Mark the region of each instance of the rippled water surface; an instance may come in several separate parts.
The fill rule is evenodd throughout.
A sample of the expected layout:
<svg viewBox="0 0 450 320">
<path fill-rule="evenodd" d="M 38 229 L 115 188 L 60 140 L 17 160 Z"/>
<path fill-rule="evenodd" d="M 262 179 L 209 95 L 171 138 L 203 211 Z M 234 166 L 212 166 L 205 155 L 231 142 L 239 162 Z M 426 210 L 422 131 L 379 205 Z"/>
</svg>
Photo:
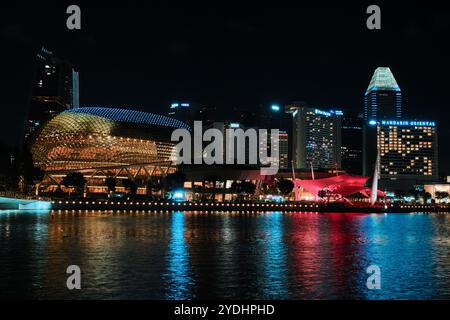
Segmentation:
<svg viewBox="0 0 450 320">
<path fill-rule="evenodd" d="M 394 214 L 290 213 L 239 214 L 235 213 L 182 213 L 117 212 L 113 213 L 87 212 L 65 213 L 0 211 L 0 298 L 43 299 L 211 299 L 450 299 L 450 214 Z M 81 269 L 82 290 L 69 291 L 66 287 L 66 267 L 77 264 Z M 369 275 L 365 272 L 369 265 L 378 265 L 381 270 L 381 290 L 368 290 L 366 284 Z"/>
</svg>

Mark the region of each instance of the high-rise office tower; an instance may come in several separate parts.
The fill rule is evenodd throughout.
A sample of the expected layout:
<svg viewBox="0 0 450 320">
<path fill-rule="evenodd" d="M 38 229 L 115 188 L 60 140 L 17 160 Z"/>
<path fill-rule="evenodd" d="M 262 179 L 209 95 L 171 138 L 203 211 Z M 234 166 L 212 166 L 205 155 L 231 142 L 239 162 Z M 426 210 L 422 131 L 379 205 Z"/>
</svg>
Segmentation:
<svg viewBox="0 0 450 320">
<path fill-rule="evenodd" d="M 279 168 L 282 169 L 286 169 L 290 168 L 291 165 L 289 159 L 290 159 L 289 154 L 289 135 L 286 131 L 282 130 L 280 130 L 279 135 Z"/>
<path fill-rule="evenodd" d="M 372 120 L 367 127 L 368 139 L 367 150 L 371 151 L 367 159 L 366 168 L 365 173 L 373 169 L 373 160 L 378 152 L 380 156 L 380 185 L 390 190 L 401 189 L 411 189 L 415 184 L 420 185 L 427 181 L 431 181 L 438 178 L 438 149 L 437 130 L 436 123 L 432 121 L 405 120 L 382 120 L 376 121 Z"/>
<path fill-rule="evenodd" d="M 297 102 L 286 106 L 285 111 L 292 114 L 293 119 L 292 138 L 292 155 L 295 168 L 303 169 L 310 168 L 311 164 L 315 168 L 341 168 L 341 120 L 342 112 L 338 111 L 326 111 L 312 107 L 308 107 L 305 103 Z"/>
<path fill-rule="evenodd" d="M 342 146 L 341 150 L 342 164 L 342 169 L 351 174 L 362 175 L 363 159 L 363 122 L 362 115 L 354 115 L 345 113 L 342 118 Z"/>
<path fill-rule="evenodd" d="M 258 118 L 259 128 L 268 130 L 275 129 L 279 130 L 279 169 L 291 169 L 292 151 L 292 127 L 293 123 L 291 114 L 285 113 L 280 105 L 275 103 L 271 104 L 266 104 L 259 107 Z M 270 139 L 267 143 L 270 144 Z"/>
<path fill-rule="evenodd" d="M 364 120 L 374 120 L 384 118 L 402 118 L 402 98 L 401 91 L 391 71 L 388 67 L 378 67 L 375 71 L 366 91 L 364 101 Z"/>
<path fill-rule="evenodd" d="M 37 56 L 37 66 L 32 89 L 32 94 L 25 131 L 25 138 L 28 138 L 36 129 L 59 113 L 65 110 L 79 107 L 79 85 L 78 72 L 74 70 L 71 64 L 58 58 L 50 51 L 42 47 Z"/>
</svg>

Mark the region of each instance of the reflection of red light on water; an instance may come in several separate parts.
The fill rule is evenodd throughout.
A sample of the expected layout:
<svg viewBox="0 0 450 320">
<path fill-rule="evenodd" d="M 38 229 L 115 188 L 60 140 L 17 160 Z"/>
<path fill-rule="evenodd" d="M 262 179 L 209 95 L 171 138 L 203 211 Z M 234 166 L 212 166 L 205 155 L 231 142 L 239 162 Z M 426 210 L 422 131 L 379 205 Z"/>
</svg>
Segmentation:
<svg viewBox="0 0 450 320">
<path fill-rule="evenodd" d="M 318 286 L 320 282 L 316 280 L 320 272 L 320 257 L 321 253 L 320 246 L 320 237 L 319 228 L 320 216 L 315 214 L 307 213 L 293 213 L 291 216 L 293 220 L 291 234 L 294 249 L 292 256 L 297 285 L 305 289 L 305 297 L 311 296 L 315 292 L 319 290 Z"/>
<path fill-rule="evenodd" d="M 366 214 L 356 213 L 326 213 L 320 214 L 304 213 L 295 213 L 291 215 L 293 220 L 291 237 L 295 251 L 293 255 L 293 260 L 298 277 L 297 276 L 298 285 L 303 287 L 305 291 L 305 297 L 314 297 L 322 286 L 328 286 L 332 291 L 347 287 L 349 281 L 353 281 L 349 275 L 360 268 L 361 245 L 367 241 L 359 232 L 358 226 Z M 335 293 L 345 295 L 344 291 Z"/>
</svg>

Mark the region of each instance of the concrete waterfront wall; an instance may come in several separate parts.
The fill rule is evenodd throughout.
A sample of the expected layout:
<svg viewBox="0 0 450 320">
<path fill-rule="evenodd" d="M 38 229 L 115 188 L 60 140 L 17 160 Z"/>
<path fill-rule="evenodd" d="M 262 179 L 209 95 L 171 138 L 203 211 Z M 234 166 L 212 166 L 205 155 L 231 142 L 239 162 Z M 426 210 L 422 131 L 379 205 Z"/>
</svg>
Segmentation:
<svg viewBox="0 0 450 320">
<path fill-rule="evenodd" d="M 185 202 L 157 201 L 105 201 L 80 200 L 76 201 L 54 201 L 51 207 L 55 210 L 151 210 L 174 211 L 238 211 L 242 212 L 271 211 L 312 212 L 374 213 L 387 212 L 450 212 L 450 207 L 426 205 L 414 205 L 377 207 L 359 206 L 348 206 L 340 204 L 289 203 L 225 203 L 203 202 Z"/>
</svg>

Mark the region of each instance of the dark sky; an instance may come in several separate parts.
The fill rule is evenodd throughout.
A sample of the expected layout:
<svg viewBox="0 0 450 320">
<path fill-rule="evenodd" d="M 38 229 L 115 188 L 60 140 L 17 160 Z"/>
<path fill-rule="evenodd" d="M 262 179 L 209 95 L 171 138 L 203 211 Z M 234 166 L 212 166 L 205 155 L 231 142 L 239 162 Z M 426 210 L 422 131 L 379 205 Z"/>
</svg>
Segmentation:
<svg viewBox="0 0 450 320">
<path fill-rule="evenodd" d="M 88 106 L 96 105 L 121 106 L 153 112 L 163 112 L 172 101 L 181 99 L 219 107 L 228 111 L 232 107 L 253 108 L 262 103 L 285 103 L 294 100 L 303 100 L 315 105 L 340 106 L 344 109 L 362 111 L 363 94 L 376 66 L 390 66 L 405 97 L 404 112 L 406 118 L 437 119 L 440 124 L 440 163 L 442 171 L 450 172 L 450 154 L 446 144 L 450 137 L 450 113 L 448 96 L 450 65 L 449 39 L 450 11 L 440 3 L 429 1 L 420 5 L 410 1 L 373 2 L 381 6 L 383 30 L 371 31 L 366 28 L 366 8 L 371 2 L 340 1 L 331 5 L 324 1 L 292 2 L 273 1 L 269 3 L 253 2 L 210 1 L 202 4 L 194 1 L 174 2 L 135 1 L 83 2 L 40 2 L 32 4 L 0 5 L 0 104 L 3 112 L 0 118 L 0 138 L 10 144 L 16 144 L 20 138 L 29 95 L 35 52 L 43 44 L 58 56 L 72 62 L 80 70 L 80 85 L 81 105 Z M 75 3 L 80 5 L 82 13 L 82 31 L 70 31 L 66 29 L 66 6 Z"/>
</svg>

